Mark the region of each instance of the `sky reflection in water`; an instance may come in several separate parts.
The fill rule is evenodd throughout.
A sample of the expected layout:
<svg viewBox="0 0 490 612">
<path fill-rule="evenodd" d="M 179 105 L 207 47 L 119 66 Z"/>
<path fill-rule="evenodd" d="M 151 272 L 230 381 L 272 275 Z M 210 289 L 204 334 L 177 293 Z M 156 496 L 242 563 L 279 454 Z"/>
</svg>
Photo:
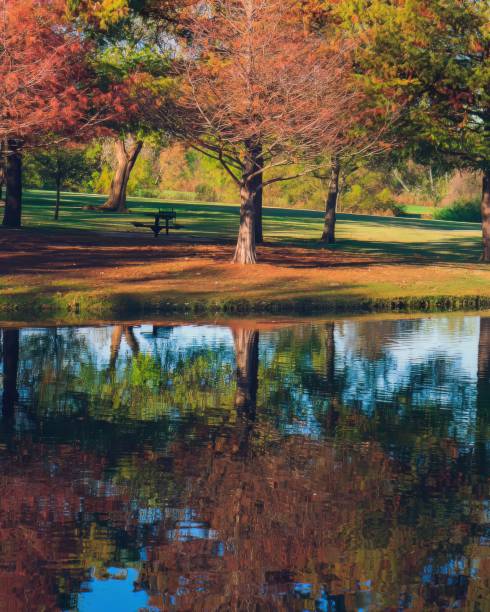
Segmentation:
<svg viewBox="0 0 490 612">
<path fill-rule="evenodd" d="M 2 419 L 0 433 L 0 608 L 7 610 L 153 611 L 160 610 L 361 610 L 490 609 L 490 507 L 488 458 L 490 437 L 490 317 L 452 316 L 405 320 L 356 320 L 290 325 L 242 323 L 226 325 L 118 325 L 87 328 L 2 329 Z"/>
</svg>

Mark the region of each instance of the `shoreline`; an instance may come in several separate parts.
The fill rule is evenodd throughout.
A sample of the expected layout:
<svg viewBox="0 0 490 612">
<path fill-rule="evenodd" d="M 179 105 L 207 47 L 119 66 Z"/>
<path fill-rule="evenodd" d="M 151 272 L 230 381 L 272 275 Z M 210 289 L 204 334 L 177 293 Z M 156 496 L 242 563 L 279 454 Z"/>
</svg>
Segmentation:
<svg viewBox="0 0 490 612">
<path fill-rule="evenodd" d="M 0 319 L 11 320 L 82 319 L 167 316 L 175 314 L 190 316 L 255 315 L 288 315 L 301 317 L 379 313 L 424 313 L 490 310 L 490 266 L 480 263 L 471 249 L 475 238 L 465 232 L 447 235 L 444 223 L 430 245 L 423 242 L 426 230 L 408 224 L 403 237 L 413 242 L 387 243 L 386 227 L 366 227 L 361 230 L 370 234 L 370 241 L 341 237 L 333 248 L 325 248 L 316 241 L 272 238 L 259 247 L 259 263 L 255 266 L 238 266 L 231 263 L 234 245 L 229 233 L 218 236 L 174 233 L 158 241 L 144 233 L 82 231 L 60 226 L 56 232 L 43 228 L 27 228 L 0 232 Z M 384 241 L 375 240 L 374 232 L 382 230 Z"/>
<path fill-rule="evenodd" d="M 102 295 L 98 293 L 85 292 L 80 294 L 43 294 L 36 299 L 30 294 L 25 297 L 10 295 L 0 295 L 0 319 L 6 322 L 24 320 L 40 322 L 44 319 L 54 319 L 58 321 L 109 320 L 127 317 L 132 318 L 142 318 L 174 315 L 189 316 L 245 316 L 266 316 L 317 317 L 323 315 L 337 315 L 344 316 L 368 314 L 414 314 L 460 312 L 475 312 L 490 310 L 490 296 L 471 295 L 461 296 L 438 295 L 426 296 L 404 296 L 392 298 L 364 298 L 359 300 L 352 298 L 323 299 L 307 298 L 289 300 L 245 299 L 202 300 L 188 299 L 184 301 L 170 301 L 164 297 L 159 299 L 137 294 L 128 295 L 118 294 Z"/>
</svg>

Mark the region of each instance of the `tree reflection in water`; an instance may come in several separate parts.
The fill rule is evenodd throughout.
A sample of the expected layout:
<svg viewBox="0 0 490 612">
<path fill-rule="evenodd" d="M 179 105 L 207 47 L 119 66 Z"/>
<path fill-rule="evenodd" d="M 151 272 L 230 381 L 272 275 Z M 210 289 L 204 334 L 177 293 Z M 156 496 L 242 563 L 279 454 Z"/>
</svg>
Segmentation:
<svg viewBox="0 0 490 612">
<path fill-rule="evenodd" d="M 118 610 L 289 610 L 484 609 L 490 599 L 490 509 L 487 456 L 490 433 L 490 318 L 464 317 L 412 321 L 335 322 L 289 326 L 257 325 L 157 327 L 120 325 L 96 328 L 4 329 L 2 333 L 2 422 L 0 456 L 0 599 L 6 611 L 100 609 L 107 597 Z"/>
</svg>

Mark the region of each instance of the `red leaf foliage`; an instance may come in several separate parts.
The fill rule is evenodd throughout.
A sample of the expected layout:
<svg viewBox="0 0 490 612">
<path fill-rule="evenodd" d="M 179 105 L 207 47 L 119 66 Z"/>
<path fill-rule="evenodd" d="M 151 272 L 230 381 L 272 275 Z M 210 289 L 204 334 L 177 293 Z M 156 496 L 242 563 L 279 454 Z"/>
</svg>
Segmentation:
<svg viewBox="0 0 490 612">
<path fill-rule="evenodd" d="M 92 44 L 77 31 L 67 18 L 66 0 L 0 0 L 0 139 L 19 138 L 33 145 L 51 133 L 67 136 L 83 136 L 83 130 L 90 127 L 90 135 L 94 135 L 94 128 L 107 129 L 123 110 L 118 99 L 124 95 L 124 86 L 111 87 L 104 90 L 99 86 L 98 77 L 91 65 Z"/>
<path fill-rule="evenodd" d="M 307 162 L 316 156 L 339 145 L 346 137 L 348 131 L 359 117 L 361 96 L 351 79 L 350 46 L 342 40 L 328 40 L 306 30 L 296 4 L 287 0 L 218 0 L 206 6 L 190 7 L 186 29 L 190 44 L 177 105 L 173 112 L 171 129 L 180 130 L 183 137 L 240 166 L 244 163 L 243 152 L 245 143 L 260 143 L 262 150 L 261 159 L 263 167 L 283 167 L 299 161 Z"/>
</svg>

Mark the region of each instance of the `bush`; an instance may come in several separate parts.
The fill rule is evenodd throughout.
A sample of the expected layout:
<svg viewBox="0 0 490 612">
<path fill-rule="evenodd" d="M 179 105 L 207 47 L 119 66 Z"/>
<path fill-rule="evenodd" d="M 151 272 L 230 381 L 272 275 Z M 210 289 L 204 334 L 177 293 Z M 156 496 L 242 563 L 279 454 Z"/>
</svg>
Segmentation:
<svg viewBox="0 0 490 612">
<path fill-rule="evenodd" d="M 215 189 L 209 185 L 204 183 L 201 183 L 196 186 L 195 191 L 196 198 L 198 201 L 209 202 L 215 202 L 218 198 L 217 193 Z"/>
<path fill-rule="evenodd" d="M 403 212 L 403 208 L 396 202 L 396 193 L 386 185 L 386 178 L 384 172 L 377 172 L 368 168 L 362 167 L 347 177 L 345 187 L 340 199 L 340 207 L 342 212 L 346 212 L 371 215 L 398 216 Z"/>
<path fill-rule="evenodd" d="M 456 201 L 453 205 L 435 211 L 434 218 L 439 220 L 454 221 L 477 222 L 481 222 L 481 204 L 479 200 L 471 200 L 469 201 Z"/>
</svg>

